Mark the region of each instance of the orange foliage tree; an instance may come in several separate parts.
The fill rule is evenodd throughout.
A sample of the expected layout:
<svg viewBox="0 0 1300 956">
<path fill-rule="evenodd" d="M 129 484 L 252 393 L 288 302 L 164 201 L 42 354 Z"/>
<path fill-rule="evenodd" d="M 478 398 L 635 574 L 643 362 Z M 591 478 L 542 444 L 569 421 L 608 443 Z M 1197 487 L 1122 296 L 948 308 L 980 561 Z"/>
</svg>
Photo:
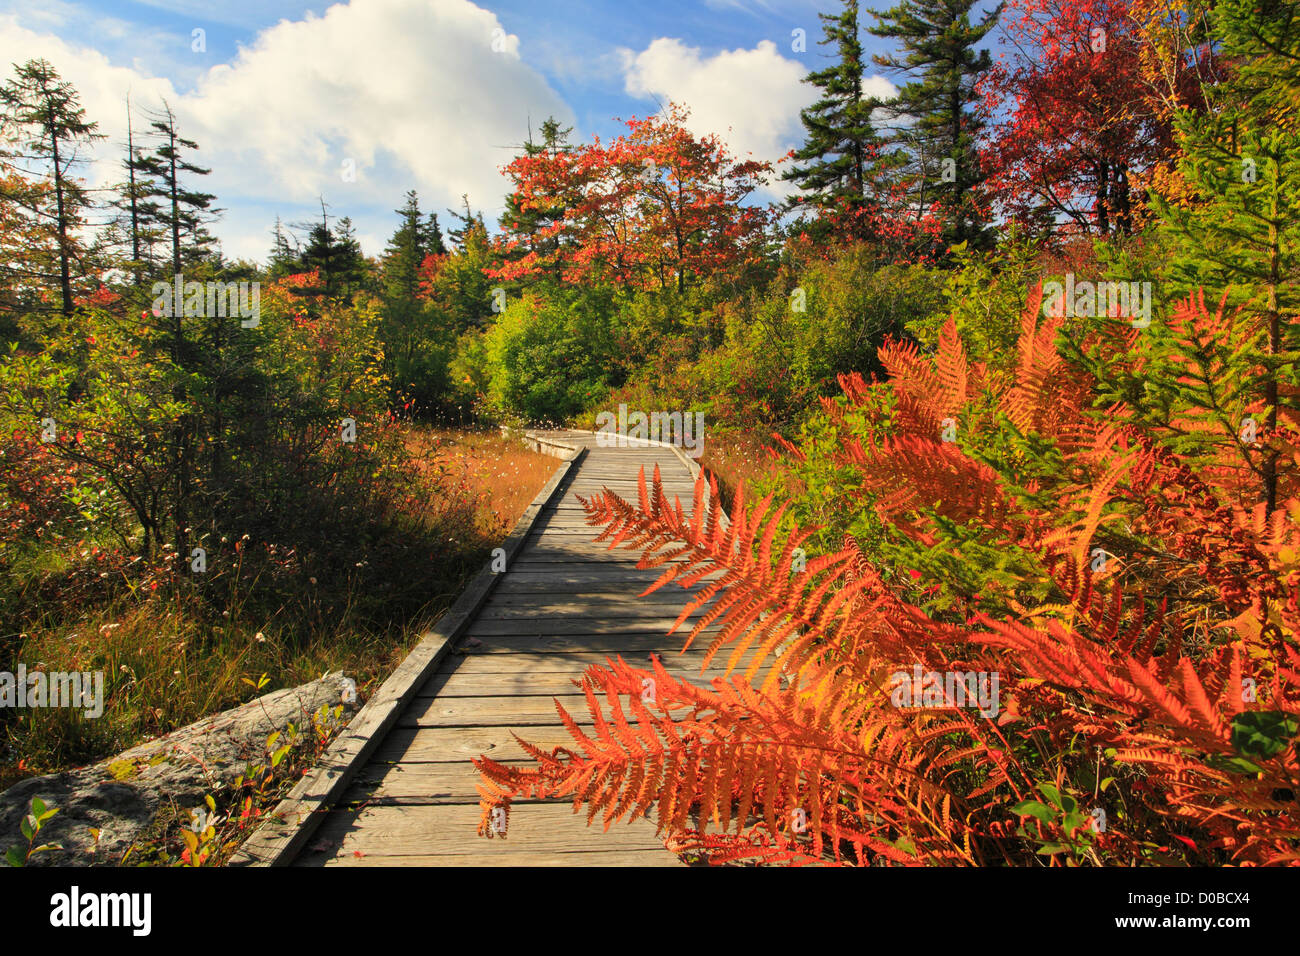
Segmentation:
<svg viewBox="0 0 1300 956">
<path fill-rule="evenodd" d="M 511 280 L 557 272 L 569 283 L 608 281 L 646 288 L 684 287 L 700 277 L 733 271 L 758 262 L 768 209 L 743 203 L 771 171 L 770 163 L 733 158 L 717 136 L 696 137 L 687 128 L 688 111 L 672 103 L 661 115 L 627 121 L 628 132 L 605 144 L 598 140 L 575 148 L 520 156 L 504 169 L 514 182 L 519 210 L 549 212 L 561 207 L 564 213 L 535 235 L 504 235 L 502 251 L 530 250 L 488 272 L 495 277 Z"/>
</svg>

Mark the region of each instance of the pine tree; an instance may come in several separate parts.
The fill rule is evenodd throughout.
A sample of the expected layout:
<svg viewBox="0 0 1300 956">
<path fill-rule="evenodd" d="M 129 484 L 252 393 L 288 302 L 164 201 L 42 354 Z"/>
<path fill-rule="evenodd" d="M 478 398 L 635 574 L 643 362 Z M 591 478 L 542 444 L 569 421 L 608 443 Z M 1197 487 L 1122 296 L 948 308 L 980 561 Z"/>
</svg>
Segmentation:
<svg viewBox="0 0 1300 956">
<path fill-rule="evenodd" d="M 182 181 L 186 175 L 205 176 L 212 172 L 183 158 L 183 151 L 199 149 L 198 143 L 178 135 L 175 116 L 165 101 L 163 111 L 153 115 L 150 124 L 158 144 L 151 150 L 128 161 L 132 169 L 150 183 L 145 194 L 160 202 L 151 206 L 142 218 L 146 222 L 154 221 L 164 228 L 170 240 L 171 268 L 176 275 L 182 273 L 186 265 L 196 264 L 212 256 L 215 239 L 206 229 L 206 225 L 220 210 L 211 207 L 216 195 L 186 188 Z"/>
<path fill-rule="evenodd" d="M 126 102 L 127 124 L 126 156 L 121 164 L 127 178 L 115 186 L 116 195 L 109 203 L 119 214 L 108 224 L 114 245 L 125 250 L 126 266 L 132 274 L 137 285 L 143 281 L 143 277 L 155 268 L 155 246 L 164 240 L 166 230 L 160 223 L 161 207 L 154 197 L 158 190 L 156 183 L 145 175 L 139 163 L 140 153 L 135 141 L 135 130 L 129 95 Z"/>
<path fill-rule="evenodd" d="M 85 188 L 72 172 L 84 161 L 77 153 L 77 147 L 104 138 L 96 132 L 98 123 L 86 121 L 76 88 L 62 79 L 50 63 L 40 58 L 16 67 L 16 76 L 0 88 L 0 104 L 3 108 L 3 121 L 17 139 L 21 151 L 5 160 L 6 172 L 14 171 L 6 197 L 22 210 L 22 216 L 30 220 L 34 237 L 45 231 L 53 235 L 53 270 L 47 271 L 38 252 L 33 261 L 19 266 L 24 283 L 54 278 L 56 268 L 63 316 L 73 314 L 73 270 L 81 264 L 76 234 L 91 203 Z M 48 182 L 50 190 L 32 184 L 24 172 L 29 172 Z M 29 168 L 21 172 L 11 161 L 15 159 Z"/>
<path fill-rule="evenodd" d="M 859 35 L 859 0 L 844 0 L 844 10 L 838 15 L 818 14 L 823 23 L 823 45 L 833 45 L 839 58 L 827 68 L 810 72 L 803 80 L 823 91 L 820 99 L 800 113 L 806 133 L 804 145 L 794 152 L 795 164 L 781 178 L 795 183 L 803 194 L 792 198 L 788 206 L 794 210 L 811 205 L 824 215 L 843 216 L 853 237 L 866 238 L 881 208 L 875 180 L 881 171 L 880 150 L 883 142 L 873 126 L 871 116 L 879 101 L 863 94 L 865 61 Z"/>
<path fill-rule="evenodd" d="M 448 251 L 436 213 L 431 212 L 422 228 L 421 235 L 421 242 L 427 255 L 446 255 Z"/>
<path fill-rule="evenodd" d="M 440 267 L 432 284 L 433 301 L 442 316 L 442 324 L 459 334 L 471 327 L 484 325 L 491 319 L 493 312 L 493 294 L 494 282 L 483 272 L 493 258 L 486 229 L 480 217 L 469 216 L 467 211 L 467 217 L 462 219 L 461 237 L 455 250 Z"/>
<path fill-rule="evenodd" d="M 885 112 L 896 120 L 889 137 L 898 157 L 906 157 L 916 191 L 913 200 L 923 207 L 938 202 L 944 224 L 943 241 L 949 246 L 964 242 L 980 248 L 992 243 L 979 190 L 985 178 L 980 167 L 976 143 L 983 124 L 973 108 L 979 99 L 975 83 L 991 66 L 990 53 L 974 49 L 995 26 L 1002 4 L 973 25 L 969 17 L 976 0 L 905 0 L 886 12 L 872 14 L 878 22 L 869 32 L 902 44 L 903 57 L 878 55 L 872 58 L 878 65 L 912 79 L 900 88 L 898 97 L 884 105 Z"/>
</svg>

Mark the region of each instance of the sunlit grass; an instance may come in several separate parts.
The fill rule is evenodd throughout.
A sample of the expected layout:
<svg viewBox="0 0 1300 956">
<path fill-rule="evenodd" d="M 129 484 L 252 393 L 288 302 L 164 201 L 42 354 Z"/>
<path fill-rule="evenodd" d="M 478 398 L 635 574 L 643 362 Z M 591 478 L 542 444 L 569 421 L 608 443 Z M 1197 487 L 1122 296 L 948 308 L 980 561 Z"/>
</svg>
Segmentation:
<svg viewBox="0 0 1300 956">
<path fill-rule="evenodd" d="M 103 716 L 92 721 L 69 709 L 7 710 L 0 722 L 0 790 L 23 777 L 89 763 L 256 696 L 259 677 L 268 675 L 265 691 L 304 683 L 339 668 L 355 679 L 364 697 L 394 669 L 420 636 L 452 602 L 552 474 L 558 462 L 493 433 L 467 433 L 410 426 L 403 438 L 414 456 L 415 485 L 373 492 L 393 495 L 393 500 L 372 503 L 386 523 L 369 528 L 323 534 L 311 549 L 272 544 L 254 550 L 235 540 L 213 548 L 213 564 L 201 582 L 185 572 L 180 556 L 166 553 L 151 563 L 113 546 L 54 536 L 9 558 L 0 575 L 0 669 L 104 671 L 106 704 Z"/>
</svg>

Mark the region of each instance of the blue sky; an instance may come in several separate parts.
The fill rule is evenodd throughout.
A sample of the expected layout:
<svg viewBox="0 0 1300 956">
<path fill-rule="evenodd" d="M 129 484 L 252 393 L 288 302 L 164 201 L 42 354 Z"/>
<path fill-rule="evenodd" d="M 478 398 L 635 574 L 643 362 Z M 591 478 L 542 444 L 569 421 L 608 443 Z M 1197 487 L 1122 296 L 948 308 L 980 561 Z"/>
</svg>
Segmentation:
<svg viewBox="0 0 1300 956">
<path fill-rule="evenodd" d="M 417 188 L 424 208 L 442 212 L 463 194 L 492 221 L 500 210 L 506 182 L 498 173 L 528 129 L 552 113 L 573 128 L 576 141 L 618 132 L 614 118 L 651 114 L 670 99 L 689 105 L 695 132 L 721 134 L 736 152 L 773 160 L 800 141 L 799 112 L 814 96 L 801 77 L 824 60 L 817 11 L 840 8 L 836 0 L 498 0 L 356 0 L 335 4 L 264 0 L 135 0 L 0 0 L 0 55 L 5 65 L 43 55 L 80 90 L 88 114 L 109 137 L 95 149 L 85 175 L 96 186 L 114 181 L 125 137 L 125 96 L 141 110 L 168 102 L 178 115 L 183 134 L 200 142 L 200 161 L 214 169 L 204 184 L 226 211 L 214 229 L 228 257 L 264 258 L 274 218 L 293 223 L 320 215 L 317 196 L 323 195 L 333 216 L 351 215 L 367 254 L 380 253 L 406 189 Z M 794 30 L 805 30 L 807 52 L 794 50 Z M 893 88 L 881 77 L 875 89 L 883 94 Z M 868 35 L 868 50 L 884 48 Z"/>
</svg>

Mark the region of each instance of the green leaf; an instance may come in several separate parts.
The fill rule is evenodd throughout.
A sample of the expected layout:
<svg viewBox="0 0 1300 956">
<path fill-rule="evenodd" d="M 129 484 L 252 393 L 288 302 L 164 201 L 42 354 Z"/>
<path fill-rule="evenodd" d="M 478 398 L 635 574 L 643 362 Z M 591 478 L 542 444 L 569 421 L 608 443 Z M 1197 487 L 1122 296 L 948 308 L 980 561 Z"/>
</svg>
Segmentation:
<svg viewBox="0 0 1300 956">
<path fill-rule="evenodd" d="M 45 813 L 47 808 L 45 803 L 38 797 L 33 797 L 31 803 L 31 811 L 33 815 L 39 819 Z"/>
<path fill-rule="evenodd" d="M 1068 849 L 1065 845 L 1057 843 L 1047 843 L 1036 851 L 1036 855 L 1052 855 L 1066 851 Z"/>
<path fill-rule="evenodd" d="M 5 859 L 8 866 L 13 867 L 22 867 L 24 863 L 23 857 L 17 848 L 11 848 L 6 852 Z"/>
<path fill-rule="evenodd" d="M 1284 751 L 1300 728 L 1300 724 L 1284 712 L 1276 711 L 1246 711 L 1237 715 L 1232 722 L 1231 743 L 1239 754 L 1270 758 Z"/>
<path fill-rule="evenodd" d="M 1040 792 L 1047 800 L 1051 804 L 1059 808 L 1062 806 L 1060 793 L 1058 789 L 1054 784 L 1046 783 L 1041 783 L 1038 788 Z"/>
<path fill-rule="evenodd" d="M 1242 757 L 1214 754 L 1206 757 L 1206 763 L 1212 767 L 1227 772 L 1255 775 L 1262 772 L 1262 768 L 1256 764 Z"/>
<path fill-rule="evenodd" d="M 1052 808 L 1036 801 L 1025 801 L 1012 807 L 1012 812 L 1021 815 L 1030 815 L 1045 823 L 1051 823 L 1056 819 L 1056 814 Z"/>
<path fill-rule="evenodd" d="M 20 829 L 23 835 L 29 842 L 34 839 L 37 828 L 33 826 L 34 818 L 29 815 L 25 815 L 20 822 Z"/>
<path fill-rule="evenodd" d="M 210 795 L 205 795 L 204 799 L 206 804 L 213 813 L 217 812 L 216 811 L 216 806 L 214 798 Z"/>
</svg>

